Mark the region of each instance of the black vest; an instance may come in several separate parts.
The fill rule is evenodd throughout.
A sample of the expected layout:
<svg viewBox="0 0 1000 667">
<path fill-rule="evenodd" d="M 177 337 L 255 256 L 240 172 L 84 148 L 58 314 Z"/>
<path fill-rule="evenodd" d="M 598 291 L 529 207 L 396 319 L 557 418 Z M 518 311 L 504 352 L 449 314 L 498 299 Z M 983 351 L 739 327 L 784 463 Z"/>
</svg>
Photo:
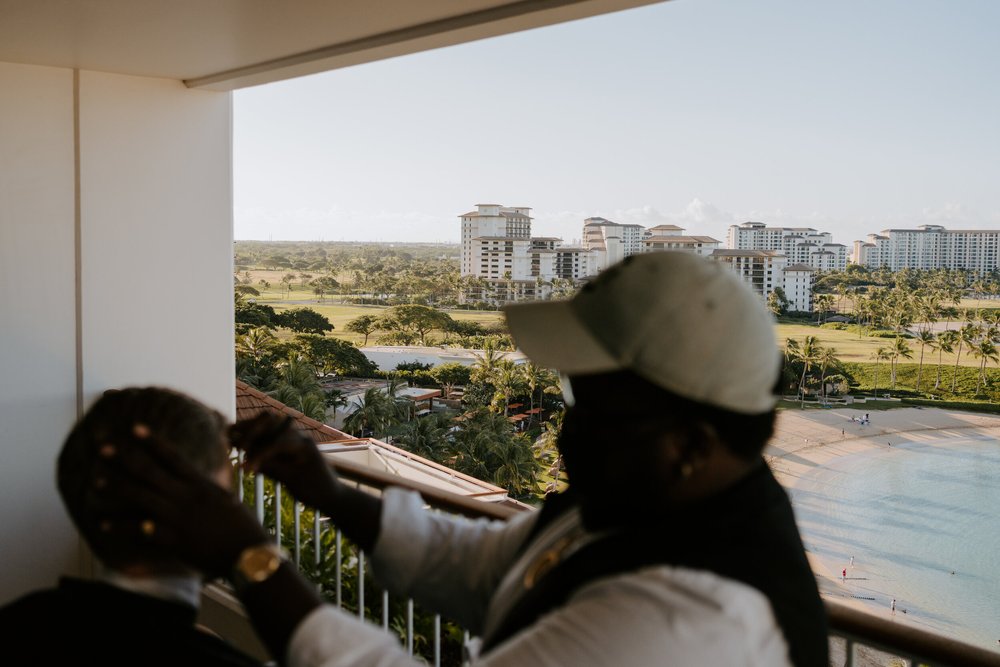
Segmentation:
<svg viewBox="0 0 1000 667">
<path fill-rule="evenodd" d="M 807 561 L 788 498 L 763 461 L 754 471 L 731 487 L 710 499 L 678 509 L 669 516 L 651 517 L 584 546 L 543 576 L 530 590 L 526 590 L 499 625 L 497 631 L 484 638 L 483 652 L 494 648 L 566 602 L 574 592 L 590 581 L 655 565 L 668 565 L 708 571 L 753 587 L 766 596 L 789 648 L 791 662 L 797 667 L 827 667 L 829 663 L 826 618 L 814 576 Z M 547 498 L 526 547 L 542 529 L 575 504 L 570 493 Z"/>
</svg>

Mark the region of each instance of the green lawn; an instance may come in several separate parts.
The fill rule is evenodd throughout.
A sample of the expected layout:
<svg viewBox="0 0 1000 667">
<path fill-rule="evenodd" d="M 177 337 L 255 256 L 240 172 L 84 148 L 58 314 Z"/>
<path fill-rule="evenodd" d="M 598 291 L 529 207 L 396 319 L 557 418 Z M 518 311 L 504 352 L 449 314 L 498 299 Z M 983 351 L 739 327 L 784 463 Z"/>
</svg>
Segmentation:
<svg viewBox="0 0 1000 667">
<path fill-rule="evenodd" d="M 308 307 L 327 317 L 336 329 L 327 335 L 361 345 L 364 341 L 364 336 L 344 330 L 347 322 L 362 315 L 381 315 L 389 307 L 368 305 L 342 304 L 337 302 L 338 296 L 328 297 L 322 302 L 318 301 L 315 295 L 303 291 L 297 292 L 293 290 L 289 299 L 267 298 L 263 296 L 256 299 L 259 303 L 273 306 L 277 312 L 296 307 Z M 485 325 L 493 324 L 501 320 L 502 314 L 498 311 L 445 310 L 454 320 L 475 321 Z M 280 328 L 277 333 L 280 338 L 288 338 L 294 335 Z M 369 344 L 373 344 L 378 334 L 369 337 Z M 431 337 L 440 338 L 440 333 L 434 332 Z"/>
<path fill-rule="evenodd" d="M 838 358 L 846 362 L 871 362 L 873 354 L 878 347 L 891 347 L 894 339 L 863 336 L 859 338 L 856 332 L 846 331 L 824 328 L 814 325 L 779 323 L 776 328 L 776 335 L 779 346 L 784 348 L 786 339 L 792 338 L 800 342 L 808 335 L 816 336 L 824 347 L 832 347 L 836 349 Z M 967 349 L 963 348 L 959 365 L 978 367 L 979 361 L 969 354 Z M 914 354 L 910 362 L 919 362 L 920 350 L 918 342 L 913 339 L 907 339 Z M 925 351 L 924 364 L 937 364 L 937 353 L 927 347 Z M 954 365 L 956 354 L 944 354 L 942 360 L 945 365 Z"/>
</svg>

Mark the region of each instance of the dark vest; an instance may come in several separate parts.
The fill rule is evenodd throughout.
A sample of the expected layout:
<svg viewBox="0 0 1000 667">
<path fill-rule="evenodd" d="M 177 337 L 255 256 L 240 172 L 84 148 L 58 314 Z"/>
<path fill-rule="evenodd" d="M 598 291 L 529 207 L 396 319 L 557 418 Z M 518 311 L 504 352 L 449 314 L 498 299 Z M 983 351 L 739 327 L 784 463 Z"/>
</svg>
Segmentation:
<svg viewBox="0 0 1000 667">
<path fill-rule="evenodd" d="M 829 663 L 826 618 L 814 576 L 808 564 L 787 495 L 762 461 L 754 471 L 731 487 L 709 499 L 676 510 L 668 516 L 649 517 L 580 548 L 542 577 L 530 590 L 526 590 L 491 636 L 484 638 L 484 653 L 504 642 L 547 613 L 565 604 L 575 591 L 593 580 L 661 564 L 708 571 L 748 585 L 766 595 L 789 649 L 791 661 L 797 667 L 827 667 Z M 570 493 L 547 498 L 526 547 L 542 529 L 575 504 Z"/>
</svg>

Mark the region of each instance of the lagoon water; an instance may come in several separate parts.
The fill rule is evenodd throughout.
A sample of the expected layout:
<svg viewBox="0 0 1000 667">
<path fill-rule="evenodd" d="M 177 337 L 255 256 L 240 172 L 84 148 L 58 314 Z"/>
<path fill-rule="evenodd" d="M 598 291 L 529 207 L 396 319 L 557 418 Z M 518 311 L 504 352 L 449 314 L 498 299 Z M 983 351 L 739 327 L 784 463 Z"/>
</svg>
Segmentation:
<svg viewBox="0 0 1000 667">
<path fill-rule="evenodd" d="M 993 439 L 970 439 L 957 435 L 953 441 L 893 441 L 893 445 L 841 457 L 808 473 L 791 493 L 807 549 L 820 555 L 838 576 L 845 567 L 849 576 L 843 585 L 849 594 L 866 601 L 873 612 L 891 618 L 890 601 L 896 598 L 896 616 L 930 629 L 982 647 L 998 650 L 1000 635 L 1000 443 Z"/>
</svg>

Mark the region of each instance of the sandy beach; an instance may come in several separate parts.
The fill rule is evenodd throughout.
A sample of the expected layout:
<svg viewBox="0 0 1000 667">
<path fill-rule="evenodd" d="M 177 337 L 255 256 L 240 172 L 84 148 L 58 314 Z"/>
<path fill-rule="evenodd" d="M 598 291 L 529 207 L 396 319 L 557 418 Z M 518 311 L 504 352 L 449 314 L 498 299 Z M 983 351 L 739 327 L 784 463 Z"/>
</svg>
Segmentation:
<svg viewBox="0 0 1000 667">
<path fill-rule="evenodd" d="M 996 416 L 931 408 L 903 408 L 891 410 L 868 411 L 862 406 L 827 409 L 783 410 L 779 412 L 776 434 L 764 454 L 778 479 L 794 496 L 796 486 L 805 476 L 843 456 L 896 446 L 903 448 L 908 444 L 945 447 L 957 439 L 975 437 L 994 437 L 1000 439 L 1000 417 Z M 849 562 L 822 556 L 823 552 L 837 552 L 836 548 L 828 549 L 814 541 L 809 557 L 818 578 L 823 596 L 864 611 L 924 629 L 929 628 L 904 614 L 892 614 L 888 606 L 852 597 L 851 576 L 864 574 L 863 565 L 864 554 L 858 554 L 858 573 Z M 893 598 L 892 590 L 879 589 L 880 581 L 866 578 L 865 587 L 881 594 L 882 599 Z M 870 417 L 869 424 L 860 423 L 867 411 Z M 848 571 L 846 583 L 841 576 L 845 567 Z"/>
</svg>

